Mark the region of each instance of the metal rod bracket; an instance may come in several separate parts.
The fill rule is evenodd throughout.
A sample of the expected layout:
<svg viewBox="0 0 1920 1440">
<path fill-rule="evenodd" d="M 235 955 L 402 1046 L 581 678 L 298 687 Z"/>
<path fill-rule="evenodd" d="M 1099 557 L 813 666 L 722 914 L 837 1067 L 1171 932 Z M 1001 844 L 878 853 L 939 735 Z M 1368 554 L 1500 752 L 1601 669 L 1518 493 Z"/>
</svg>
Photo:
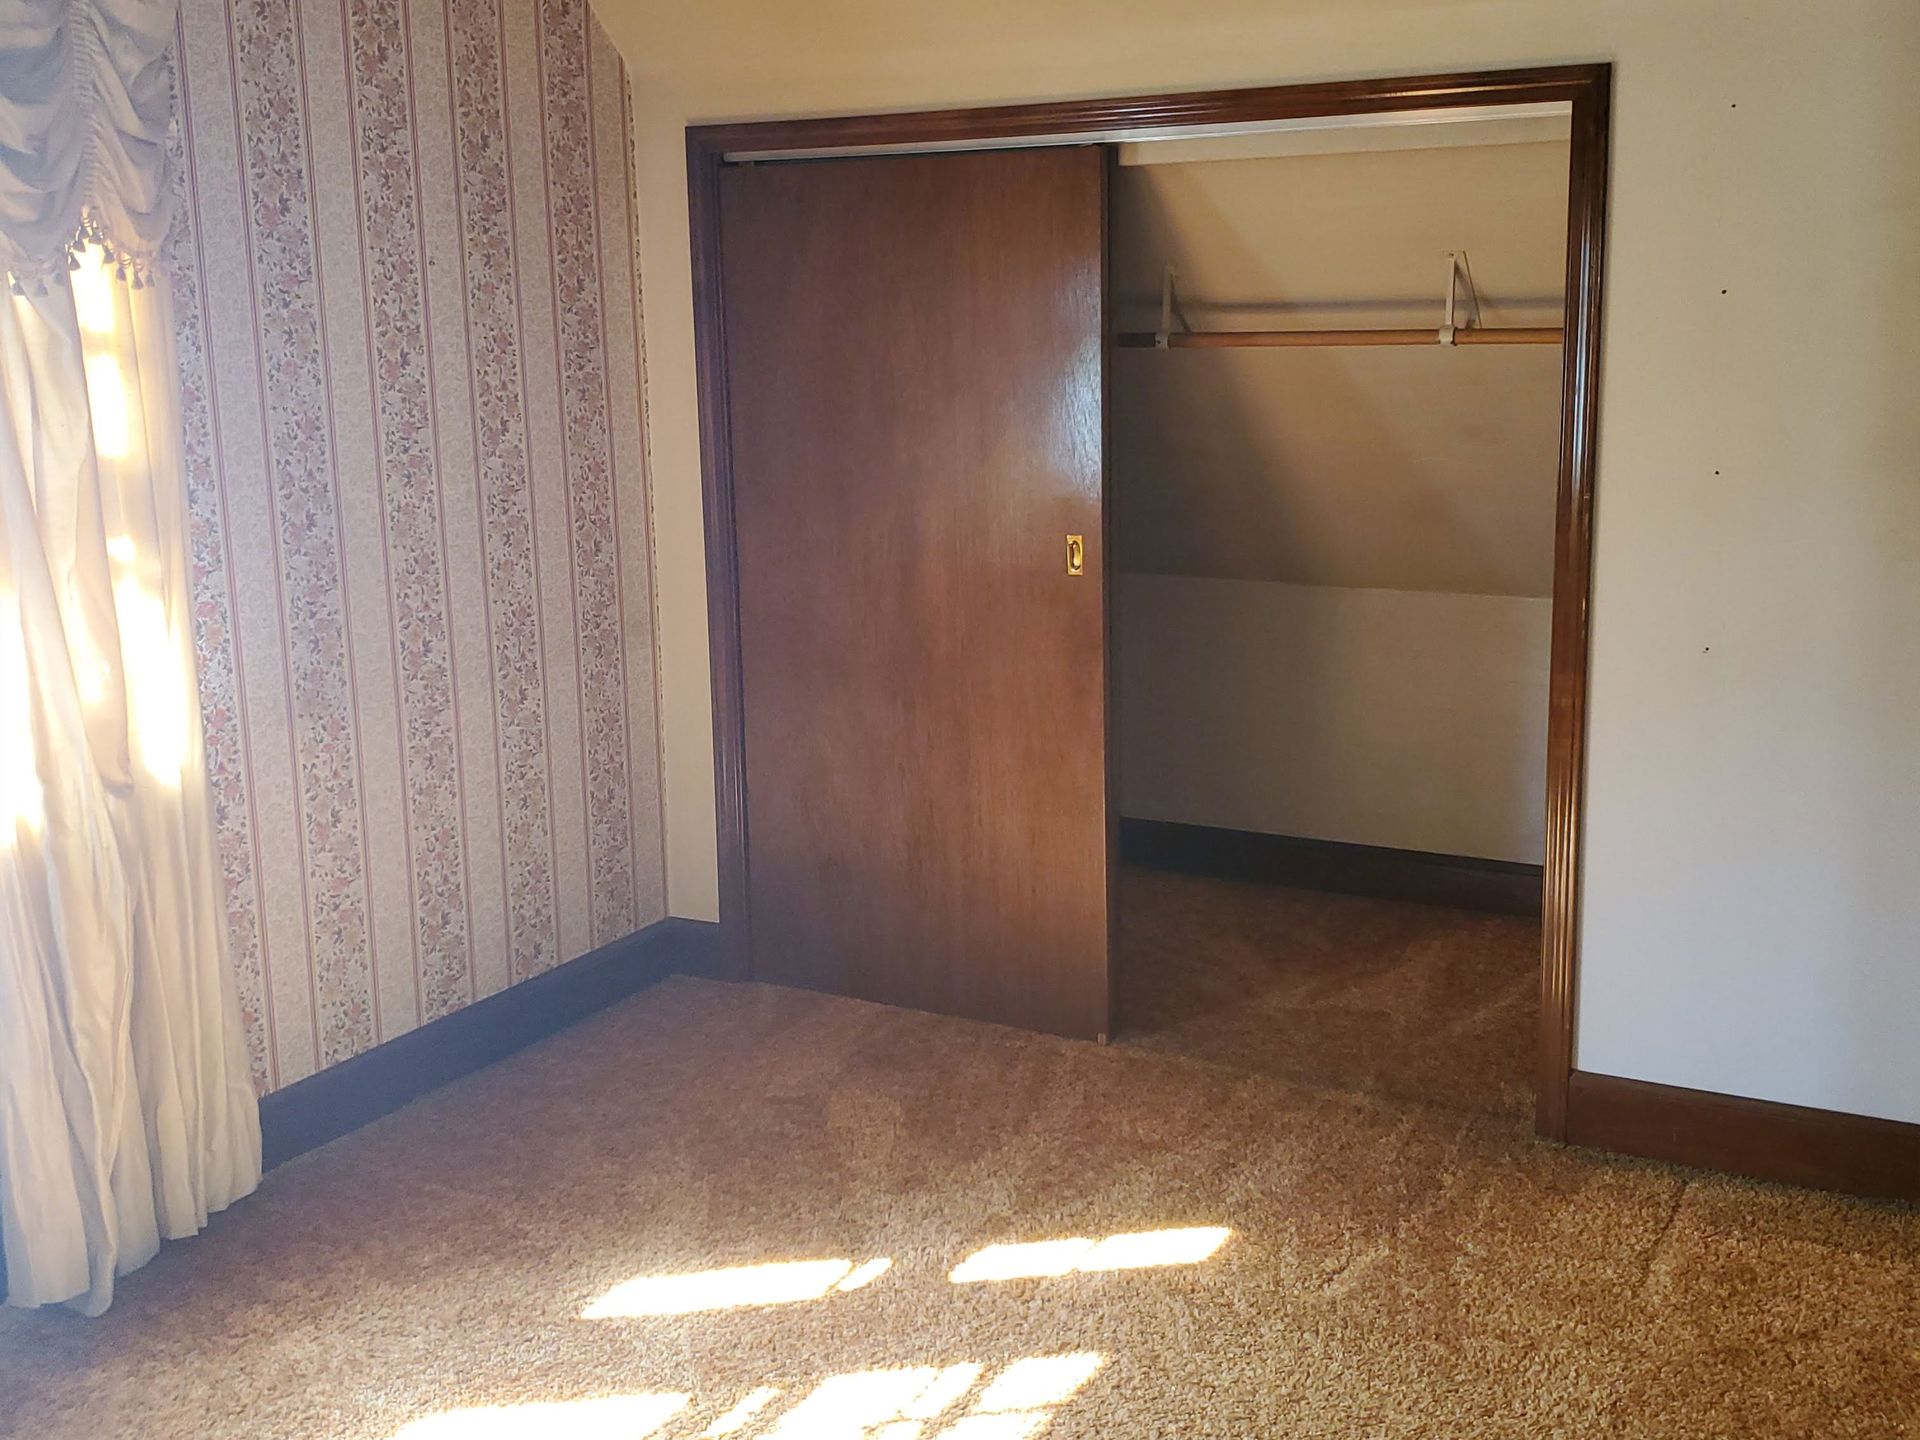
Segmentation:
<svg viewBox="0 0 1920 1440">
<path fill-rule="evenodd" d="M 1467 252 L 1463 250 L 1447 252 L 1447 276 L 1445 292 L 1443 321 L 1438 333 L 1438 344 L 1454 347 L 1458 329 L 1481 328 L 1480 304 L 1472 277 Z M 1458 314 L 1457 307 L 1463 282 L 1466 302 L 1464 317 Z"/>
<path fill-rule="evenodd" d="M 1169 264 L 1164 267 L 1161 302 L 1160 326 L 1155 333 L 1155 348 L 1167 349 L 1174 324 L 1177 318 L 1182 333 L 1192 333 L 1192 328 L 1179 303 L 1177 291 L 1177 274 L 1174 266 Z"/>
</svg>

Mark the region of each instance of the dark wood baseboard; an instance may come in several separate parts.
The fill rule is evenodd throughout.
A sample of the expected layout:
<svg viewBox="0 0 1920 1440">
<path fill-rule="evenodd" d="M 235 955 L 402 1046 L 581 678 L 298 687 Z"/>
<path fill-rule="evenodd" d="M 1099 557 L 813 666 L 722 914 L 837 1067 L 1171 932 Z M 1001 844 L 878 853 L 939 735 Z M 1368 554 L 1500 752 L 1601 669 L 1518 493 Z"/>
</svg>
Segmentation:
<svg viewBox="0 0 1920 1440">
<path fill-rule="evenodd" d="M 1574 1144 L 1786 1183 L 1870 1197 L 1920 1202 L 1920 1125 L 1576 1071 L 1569 1078 L 1566 1138 Z"/>
<path fill-rule="evenodd" d="M 1119 823 L 1121 859 L 1149 867 L 1419 903 L 1538 916 L 1542 907 L 1542 866 L 1521 863 L 1414 851 L 1125 817 Z"/>
<path fill-rule="evenodd" d="M 488 997 L 263 1097 L 260 1104 L 264 1164 L 268 1169 L 383 1116 L 427 1092 L 496 1061 L 674 973 L 707 974 L 713 960 L 719 926 L 703 922 L 669 918 Z"/>
</svg>

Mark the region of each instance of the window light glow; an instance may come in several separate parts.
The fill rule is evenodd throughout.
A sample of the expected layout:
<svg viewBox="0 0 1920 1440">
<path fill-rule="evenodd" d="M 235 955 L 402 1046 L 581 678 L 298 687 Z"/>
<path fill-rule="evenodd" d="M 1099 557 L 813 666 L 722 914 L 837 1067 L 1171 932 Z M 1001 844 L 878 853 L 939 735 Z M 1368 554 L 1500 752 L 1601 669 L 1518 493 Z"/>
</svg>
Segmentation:
<svg viewBox="0 0 1920 1440">
<path fill-rule="evenodd" d="M 95 354 L 86 356 L 84 366 L 96 453 L 103 459 L 120 460 L 128 457 L 132 449 L 132 416 L 127 389 L 119 360 L 111 354 Z"/>
<path fill-rule="evenodd" d="M 8 697 L 0 706 L 0 850 L 13 848 L 20 828 L 36 836 L 44 825 L 44 797 L 37 775 L 31 722 L 25 700 L 28 677 L 22 641 L 17 596 L 10 590 L 0 590 L 0 696 Z"/>
<path fill-rule="evenodd" d="M 1210 1258 L 1232 1233 L 1227 1227 L 1194 1227 L 1119 1234 L 1098 1240 L 1086 1237 L 987 1246 L 968 1257 L 949 1275 L 953 1283 L 970 1283 L 1194 1264 Z"/>
<path fill-rule="evenodd" d="M 769 1263 L 689 1273 L 637 1277 L 614 1288 L 584 1311 L 583 1318 L 596 1319 L 675 1315 L 748 1307 L 783 1304 L 822 1298 L 837 1288 L 854 1289 L 872 1282 L 892 1264 L 888 1259 L 871 1260 L 857 1269 L 850 1259 L 827 1259 Z"/>
<path fill-rule="evenodd" d="M 116 578 L 113 588 L 120 631 L 129 714 L 135 743 L 143 766 L 156 780 L 178 787 L 187 758 L 190 715 L 188 685 L 179 645 L 174 644 L 161 596 L 132 575 Z"/>
<path fill-rule="evenodd" d="M 133 750 L 149 775 L 168 786 L 177 786 L 190 754 L 191 719 L 196 701 L 184 655 L 186 643 L 176 637 L 161 592 L 146 581 L 136 545 L 128 535 L 109 536 L 105 546 L 112 568 L 112 630 L 97 636 L 89 622 L 89 611 L 78 589 L 72 595 L 67 633 L 74 684 L 83 707 L 124 706 Z M 24 694 L 23 680 L 9 691 Z"/>
<path fill-rule="evenodd" d="M 70 657 L 76 690 L 83 706 L 91 711 L 105 702 L 112 688 L 113 671 L 107 658 L 108 646 L 102 644 L 88 624 L 87 612 L 75 593 L 72 599 L 67 629 Z"/>
<path fill-rule="evenodd" d="M 689 1404 L 688 1394 L 652 1393 L 566 1401 L 478 1407 L 449 1411 L 415 1420 L 397 1433 L 393 1440 L 537 1440 L 541 1437 L 564 1436 L 571 1440 L 643 1440 L 657 1433 Z"/>
<path fill-rule="evenodd" d="M 104 460 L 126 459 L 132 452 L 134 435 L 132 395 L 117 352 L 131 350 L 130 343 L 113 341 L 124 283 L 117 281 L 98 245 L 87 245 L 77 255 L 77 267 L 70 272 L 71 291 L 82 335 L 84 370 L 96 450 Z"/>
<path fill-rule="evenodd" d="M 103 251 L 98 244 L 88 244 L 77 254 L 78 268 L 70 273 L 71 288 L 80 325 L 88 334 L 106 336 L 114 332 L 117 322 L 117 299 L 113 286 L 114 278 L 105 265 Z"/>
</svg>

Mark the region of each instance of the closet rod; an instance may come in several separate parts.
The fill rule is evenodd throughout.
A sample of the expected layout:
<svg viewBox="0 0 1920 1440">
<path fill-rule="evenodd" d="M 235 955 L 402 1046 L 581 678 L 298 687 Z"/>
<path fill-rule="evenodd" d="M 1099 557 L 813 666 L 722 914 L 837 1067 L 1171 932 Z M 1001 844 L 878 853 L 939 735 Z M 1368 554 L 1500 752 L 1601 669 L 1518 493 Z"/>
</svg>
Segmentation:
<svg viewBox="0 0 1920 1440">
<path fill-rule="evenodd" d="M 1226 348 L 1445 345 L 1561 345 L 1564 331 L 1557 327 L 1535 328 L 1501 327 L 1497 328 L 1460 328 L 1453 330 L 1450 342 L 1436 328 L 1398 329 L 1171 332 L 1121 332 L 1114 337 L 1116 345 L 1137 348 Z"/>
</svg>

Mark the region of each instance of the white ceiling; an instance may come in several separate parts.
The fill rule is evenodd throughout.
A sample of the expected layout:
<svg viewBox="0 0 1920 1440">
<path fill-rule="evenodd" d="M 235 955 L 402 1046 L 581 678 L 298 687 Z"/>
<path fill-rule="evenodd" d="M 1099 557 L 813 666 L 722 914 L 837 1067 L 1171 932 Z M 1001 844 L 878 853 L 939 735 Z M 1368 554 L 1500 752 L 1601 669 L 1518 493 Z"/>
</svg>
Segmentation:
<svg viewBox="0 0 1920 1440">
<path fill-rule="evenodd" d="M 1120 568 L 1134 571 L 1462 593 L 1548 595 L 1551 583 L 1561 349 L 1548 347 L 1117 350 L 1113 384 L 1113 468 Z M 1182 163 L 1124 165 L 1115 176 L 1113 280 L 1118 329 L 1157 329 L 1163 265 L 1176 266 L 1185 313 L 1197 329 L 1439 326 L 1447 250 L 1467 250 L 1489 325 L 1557 325 L 1563 284 L 1567 144 L 1551 141 L 1220 160 L 1167 152 Z"/>
</svg>

